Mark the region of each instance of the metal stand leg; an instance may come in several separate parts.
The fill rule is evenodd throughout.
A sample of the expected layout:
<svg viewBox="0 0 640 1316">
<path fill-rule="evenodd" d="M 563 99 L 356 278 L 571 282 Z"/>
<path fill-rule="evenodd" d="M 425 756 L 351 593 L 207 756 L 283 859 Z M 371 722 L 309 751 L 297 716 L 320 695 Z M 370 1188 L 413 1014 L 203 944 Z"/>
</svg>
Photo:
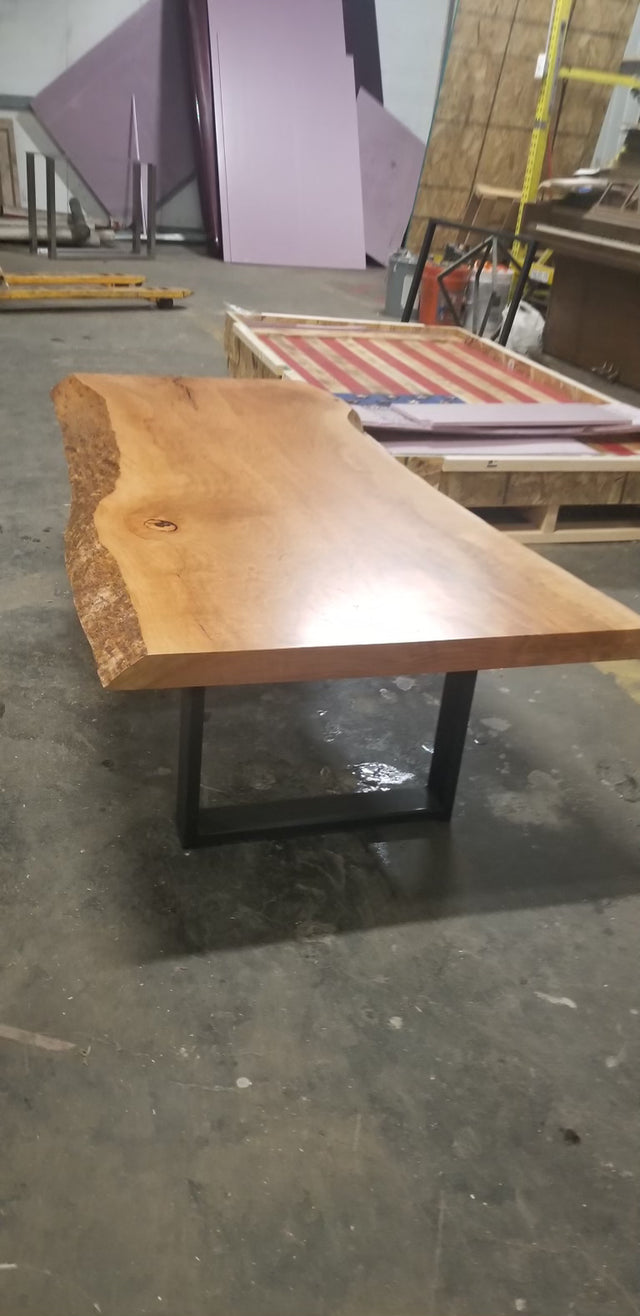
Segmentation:
<svg viewBox="0 0 640 1316">
<path fill-rule="evenodd" d="M 56 190 L 55 157 L 46 156 L 46 201 L 48 258 L 54 261 L 57 257 L 56 205 Z"/>
<path fill-rule="evenodd" d="M 410 288 L 401 317 L 401 322 L 406 323 L 410 322 L 417 296 L 420 289 L 422 277 L 431 249 L 437 226 L 437 221 L 429 219 Z"/>
<path fill-rule="evenodd" d="M 188 850 L 199 843 L 200 791 L 205 698 L 205 688 L 184 689 L 181 698 L 178 772 L 177 827 L 182 846 Z"/>
<path fill-rule="evenodd" d="M 184 690 L 181 703 L 177 808 L 177 827 L 182 846 L 187 849 L 220 843 L 335 832 L 365 828 L 378 830 L 400 824 L 417 824 L 420 829 L 429 821 L 448 821 L 452 812 L 476 678 L 475 671 L 446 675 L 434 747 L 434 753 L 428 786 L 399 787 L 389 790 L 283 801 L 261 802 L 201 809 L 200 792 L 205 694 L 202 688 Z"/>
<path fill-rule="evenodd" d="M 141 252 L 142 232 L 143 226 L 142 187 L 142 167 L 140 161 L 134 161 L 132 165 L 132 252 L 138 256 Z"/>
<path fill-rule="evenodd" d="M 35 167 L 35 152 L 26 152 L 26 161 L 27 197 L 29 244 L 30 254 L 37 254 L 38 239 L 37 224 L 36 182 Z"/>
<path fill-rule="evenodd" d="M 507 345 L 516 314 L 525 292 L 531 269 L 533 265 L 537 251 L 538 244 L 532 240 L 529 244 L 526 256 L 519 274 L 513 296 L 509 305 L 504 324 L 498 340 L 501 346 Z"/>
<path fill-rule="evenodd" d="M 477 676 L 477 672 L 449 673 L 445 678 L 434 746 L 434 751 L 429 779 L 429 790 L 440 806 L 440 817 L 446 820 L 450 819 L 453 809 L 461 763 Z"/>
<path fill-rule="evenodd" d="M 149 163 L 147 167 L 147 257 L 152 260 L 156 255 L 157 227 L 157 168 L 155 164 Z"/>
</svg>

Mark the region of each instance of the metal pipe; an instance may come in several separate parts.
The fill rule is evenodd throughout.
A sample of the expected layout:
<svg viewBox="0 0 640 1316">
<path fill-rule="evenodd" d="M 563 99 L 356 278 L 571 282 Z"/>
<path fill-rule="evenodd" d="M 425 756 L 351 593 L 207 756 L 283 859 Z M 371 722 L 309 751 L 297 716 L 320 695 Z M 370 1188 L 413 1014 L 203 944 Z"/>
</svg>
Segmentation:
<svg viewBox="0 0 640 1316">
<path fill-rule="evenodd" d="M 152 260 L 156 255 L 157 227 L 157 168 L 156 164 L 148 163 L 147 168 L 147 257 Z"/>
<path fill-rule="evenodd" d="M 46 160 L 46 201 L 48 258 L 54 261 L 57 257 L 56 206 L 56 185 L 55 158 L 47 155 Z"/>
<path fill-rule="evenodd" d="M 482 335 L 483 330 L 478 328 L 479 299 L 480 289 L 480 280 L 486 264 L 488 253 L 491 244 L 490 240 L 483 244 L 482 254 L 482 259 L 477 263 L 474 281 L 475 285 L 472 320 L 472 333 Z"/>
<path fill-rule="evenodd" d="M 132 161 L 132 252 L 138 256 L 141 252 L 142 228 L 142 169 L 140 161 Z"/>
<path fill-rule="evenodd" d="M 492 311 L 495 306 L 499 305 L 499 295 L 493 291 L 490 294 L 484 316 L 478 331 L 478 336 L 482 338 L 484 335 Z"/>
<path fill-rule="evenodd" d="M 507 345 L 511 330 L 521 301 L 524 294 L 534 260 L 537 252 L 538 244 L 535 240 L 529 240 L 527 253 L 523 263 L 511 301 L 509 305 L 502 330 L 497 342 L 502 346 Z"/>
<path fill-rule="evenodd" d="M 37 254 L 38 241 L 37 220 L 36 182 L 35 167 L 35 152 L 26 152 L 26 161 L 27 195 L 29 249 L 31 254 Z"/>
<path fill-rule="evenodd" d="M 401 317 L 401 322 L 408 323 L 411 319 L 416 299 L 420 288 L 422 277 L 431 249 L 438 221 L 429 219 L 410 288 Z"/>
</svg>

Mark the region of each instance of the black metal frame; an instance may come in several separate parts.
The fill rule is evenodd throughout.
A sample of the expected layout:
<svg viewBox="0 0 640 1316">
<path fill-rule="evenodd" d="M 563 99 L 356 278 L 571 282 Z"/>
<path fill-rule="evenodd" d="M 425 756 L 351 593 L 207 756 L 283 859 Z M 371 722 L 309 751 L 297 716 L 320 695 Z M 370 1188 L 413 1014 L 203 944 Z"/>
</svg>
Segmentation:
<svg viewBox="0 0 640 1316">
<path fill-rule="evenodd" d="M 507 345 L 516 314 L 526 288 L 539 245 L 539 241 L 523 234 L 518 235 L 506 230 L 497 230 L 475 225 L 466 225 L 460 221 L 437 217 L 429 218 L 408 295 L 405 302 L 401 319 L 405 324 L 410 321 L 419 291 L 424 270 L 430 254 L 437 228 L 442 226 L 456 229 L 463 233 L 483 234 L 486 239 L 494 240 L 509 253 L 509 261 L 518 271 L 517 281 L 498 340 L 501 346 Z M 461 264 L 466 263 L 486 245 L 484 241 L 447 266 L 438 277 L 439 284 L 456 322 L 458 318 L 445 285 L 446 275 Z M 526 254 L 521 267 L 509 248 L 516 242 L 526 247 Z"/>
<path fill-rule="evenodd" d="M 181 698 L 177 799 L 177 829 L 183 849 L 190 849 L 216 844 L 366 828 L 380 829 L 401 824 L 419 824 L 419 831 L 427 821 L 448 821 L 452 813 L 477 675 L 474 671 L 450 673 L 445 677 L 428 783 L 422 787 L 402 787 L 363 793 L 203 808 L 201 804 L 201 774 L 206 690 L 200 687 L 183 690 Z"/>
</svg>

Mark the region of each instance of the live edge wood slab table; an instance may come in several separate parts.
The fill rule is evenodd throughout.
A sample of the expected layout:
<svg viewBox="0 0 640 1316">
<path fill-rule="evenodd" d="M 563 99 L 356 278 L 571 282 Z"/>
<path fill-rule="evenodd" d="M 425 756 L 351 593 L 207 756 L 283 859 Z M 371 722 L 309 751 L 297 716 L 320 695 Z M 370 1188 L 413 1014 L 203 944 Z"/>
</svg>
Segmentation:
<svg viewBox="0 0 640 1316">
<path fill-rule="evenodd" d="M 640 617 L 516 543 L 411 474 L 352 423 L 347 405 L 303 383 L 75 374 L 55 387 L 54 400 L 64 437 L 73 493 L 65 556 L 78 614 L 92 648 L 101 682 L 112 691 L 182 688 L 178 775 L 178 830 L 183 846 L 387 824 L 413 824 L 451 817 L 477 670 L 640 657 Z M 205 687 L 428 673 L 446 673 L 429 780 L 425 787 L 205 809 L 200 804 Z"/>
</svg>

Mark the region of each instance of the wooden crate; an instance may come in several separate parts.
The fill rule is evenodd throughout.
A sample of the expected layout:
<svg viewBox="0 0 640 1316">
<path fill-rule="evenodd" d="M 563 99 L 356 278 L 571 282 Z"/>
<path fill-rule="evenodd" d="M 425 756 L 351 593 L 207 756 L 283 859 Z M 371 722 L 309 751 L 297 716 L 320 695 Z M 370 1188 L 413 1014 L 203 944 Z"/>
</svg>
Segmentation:
<svg viewBox="0 0 640 1316">
<path fill-rule="evenodd" d="M 376 344 L 387 342 L 401 360 L 404 344 L 426 343 L 431 346 L 465 349 L 484 362 L 488 371 L 496 377 L 501 373 L 505 380 L 530 387 L 533 400 L 550 399 L 586 403 L 608 403 L 609 398 L 556 372 L 532 362 L 487 339 L 479 338 L 463 329 L 446 326 L 431 327 L 416 323 L 405 324 L 397 321 L 365 320 L 252 312 L 229 305 L 225 325 L 225 347 L 230 374 L 239 377 L 286 378 L 317 384 L 339 394 L 341 390 L 337 376 L 328 385 L 319 366 L 315 372 L 303 349 L 290 346 L 292 337 L 302 344 L 333 343 L 337 351 L 349 340 L 359 348 L 369 338 Z M 405 392 L 427 392 L 408 383 Z M 460 373 L 457 383 L 461 385 L 463 377 Z M 495 394 L 490 400 L 501 400 Z"/>
<path fill-rule="evenodd" d="M 511 457 L 488 459 L 441 457 L 399 456 L 398 460 L 439 490 L 522 542 L 532 543 L 640 540 L 640 457 L 611 457 L 595 454 L 584 459 L 560 457 L 528 458 Z"/>
<path fill-rule="evenodd" d="M 583 443 L 584 456 L 501 456 L 497 443 L 495 456 L 395 455 L 409 469 L 454 500 L 471 508 L 520 541 L 534 543 L 640 539 L 640 451 L 635 452 L 632 445 L 615 445 L 615 449 Z M 496 345 L 455 328 L 436 328 L 376 320 L 353 320 L 250 312 L 231 307 L 227 313 L 225 343 L 230 373 L 235 376 L 302 380 L 340 392 L 319 364 L 317 378 L 311 377 L 304 345 L 338 343 L 358 342 L 366 356 L 366 341 L 387 341 L 392 356 L 400 343 L 415 343 L 418 338 L 431 344 L 466 345 L 487 364 L 488 372 L 502 371 L 507 379 L 525 382 L 535 394 L 580 403 L 608 404 L 610 398 Z M 291 334 L 300 347 L 298 359 L 291 351 Z M 284 356 L 281 342 L 290 345 Z"/>
</svg>

